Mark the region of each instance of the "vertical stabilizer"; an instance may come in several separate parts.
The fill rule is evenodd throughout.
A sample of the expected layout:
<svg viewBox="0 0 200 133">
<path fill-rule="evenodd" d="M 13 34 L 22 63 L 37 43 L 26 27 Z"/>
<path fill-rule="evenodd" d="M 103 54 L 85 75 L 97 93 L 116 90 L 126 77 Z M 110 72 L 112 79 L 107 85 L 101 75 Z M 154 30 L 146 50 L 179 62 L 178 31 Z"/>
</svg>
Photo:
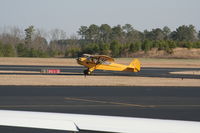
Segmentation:
<svg viewBox="0 0 200 133">
<path fill-rule="evenodd" d="M 134 59 L 130 64 L 129 67 L 133 68 L 134 70 L 134 72 L 139 72 L 141 68 L 141 64 L 139 60 L 138 59 Z"/>
</svg>

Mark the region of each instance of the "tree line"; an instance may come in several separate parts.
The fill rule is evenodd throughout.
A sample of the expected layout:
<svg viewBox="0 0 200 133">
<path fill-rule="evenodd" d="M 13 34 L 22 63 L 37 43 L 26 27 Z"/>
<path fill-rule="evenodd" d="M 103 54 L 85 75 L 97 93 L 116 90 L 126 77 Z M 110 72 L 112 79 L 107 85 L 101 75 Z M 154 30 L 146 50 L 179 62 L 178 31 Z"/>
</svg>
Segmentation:
<svg viewBox="0 0 200 133">
<path fill-rule="evenodd" d="M 99 26 L 94 24 L 87 26 L 82 26 L 78 29 L 77 34 L 79 35 L 73 35 L 69 37 L 66 37 L 66 33 L 62 30 L 56 29 L 47 32 L 43 30 L 37 29 L 32 25 L 23 30 L 16 27 L 12 27 L 4 28 L 0 33 L 0 56 L 3 57 L 75 57 L 79 56 L 84 53 L 93 54 L 100 54 L 109 55 L 115 57 L 128 57 L 137 52 L 142 51 L 145 53 L 153 49 L 159 50 L 163 50 L 169 54 L 173 54 L 173 49 L 178 47 L 191 49 L 192 48 L 200 48 L 200 31 L 197 31 L 193 25 L 184 25 L 180 26 L 173 31 L 168 27 L 166 26 L 162 28 L 156 28 L 149 31 L 147 30 L 141 31 L 134 29 L 131 24 L 119 25 L 111 27 L 111 26 L 107 24 L 103 24 Z"/>
</svg>

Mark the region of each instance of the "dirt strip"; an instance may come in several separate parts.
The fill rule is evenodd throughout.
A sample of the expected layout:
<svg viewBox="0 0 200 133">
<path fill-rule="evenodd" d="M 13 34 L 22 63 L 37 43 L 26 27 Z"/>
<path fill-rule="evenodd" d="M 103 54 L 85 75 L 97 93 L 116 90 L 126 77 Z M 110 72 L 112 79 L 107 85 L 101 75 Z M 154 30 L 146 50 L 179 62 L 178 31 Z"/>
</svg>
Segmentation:
<svg viewBox="0 0 200 133">
<path fill-rule="evenodd" d="M 79 66 L 77 63 L 75 58 L 28 58 L 10 57 L 1 57 L 0 60 L 0 65 L 22 65 L 41 66 Z M 141 60 L 142 67 L 161 67 L 186 68 L 200 68 L 200 60 L 198 59 L 163 59 L 145 58 L 139 58 L 140 62 Z M 132 58 L 118 58 L 114 60 L 118 63 L 121 63 L 127 65 L 134 59 Z"/>
<path fill-rule="evenodd" d="M 55 86 L 200 86 L 200 80 L 198 79 L 190 79 L 170 78 L 162 78 L 142 77 L 133 77 L 113 76 L 89 76 L 85 77 L 81 75 L 74 75 L 70 76 L 60 75 L 1 75 L 0 78 L 0 85 L 32 85 L 36 86 L 39 85 L 50 86 L 54 85 Z"/>
</svg>

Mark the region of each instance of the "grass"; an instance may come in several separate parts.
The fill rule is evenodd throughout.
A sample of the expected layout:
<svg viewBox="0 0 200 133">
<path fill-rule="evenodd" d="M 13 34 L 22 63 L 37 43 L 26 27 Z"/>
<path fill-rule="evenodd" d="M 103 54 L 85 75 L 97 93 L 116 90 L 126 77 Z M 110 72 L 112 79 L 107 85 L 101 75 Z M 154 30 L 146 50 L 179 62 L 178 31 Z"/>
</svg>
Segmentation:
<svg viewBox="0 0 200 133">
<path fill-rule="evenodd" d="M 168 67 L 185 68 L 200 68 L 200 60 L 198 59 L 168 59 L 152 58 L 139 58 L 140 61 L 143 67 Z M 116 62 L 120 63 L 129 65 L 128 64 L 134 59 L 132 58 L 117 58 L 116 61 Z"/>
<path fill-rule="evenodd" d="M 43 66 L 78 66 L 78 64 L 76 62 L 75 58 L 28 58 L 10 57 L 1 57 L 0 60 L 0 65 L 31 65 L 38 66 L 36 65 Z M 185 67 L 200 68 L 200 60 L 198 59 L 167 59 L 149 58 L 139 58 L 143 67 Z M 134 58 L 117 58 L 115 59 L 117 63 L 120 63 L 128 65 L 133 59 Z"/>
</svg>

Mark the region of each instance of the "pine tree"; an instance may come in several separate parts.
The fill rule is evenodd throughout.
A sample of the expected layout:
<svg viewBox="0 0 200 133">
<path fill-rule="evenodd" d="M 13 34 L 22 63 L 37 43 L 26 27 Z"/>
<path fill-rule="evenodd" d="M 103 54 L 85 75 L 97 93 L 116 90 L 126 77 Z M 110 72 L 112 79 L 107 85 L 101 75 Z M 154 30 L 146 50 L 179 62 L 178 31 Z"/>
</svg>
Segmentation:
<svg viewBox="0 0 200 133">
<path fill-rule="evenodd" d="M 110 49 L 112 53 L 113 58 L 114 57 L 118 57 L 120 52 L 120 43 L 119 45 L 118 41 L 113 41 L 110 45 Z"/>
<path fill-rule="evenodd" d="M 33 33 L 35 30 L 34 31 L 34 26 L 30 25 L 32 26 L 30 26 L 26 29 L 25 30 L 25 36 L 26 34 L 25 41 L 26 46 L 27 45 L 31 45 Z"/>
</svg>

